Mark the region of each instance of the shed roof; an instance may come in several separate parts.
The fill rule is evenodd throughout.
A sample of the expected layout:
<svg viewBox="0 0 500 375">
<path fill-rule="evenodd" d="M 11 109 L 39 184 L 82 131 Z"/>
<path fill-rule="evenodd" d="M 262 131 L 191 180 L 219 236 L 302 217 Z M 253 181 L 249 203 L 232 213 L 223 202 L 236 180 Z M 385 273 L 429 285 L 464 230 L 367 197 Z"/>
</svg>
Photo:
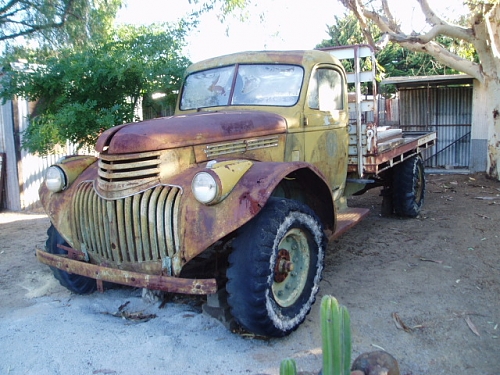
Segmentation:
<svg viewBox="0 0 500 375">
<path fill-rule="evenodd" d="M 453 75 L 444 75 L 422 76 L 390 77 L 381 81 L 382 85 L 394 84 L 397 88 L 414 87 L 442 86 L 463 85 L 468 84 L 472 84 L 474 79 L 472 76 L 464 74 L 457 74 Z"/>
</svg>

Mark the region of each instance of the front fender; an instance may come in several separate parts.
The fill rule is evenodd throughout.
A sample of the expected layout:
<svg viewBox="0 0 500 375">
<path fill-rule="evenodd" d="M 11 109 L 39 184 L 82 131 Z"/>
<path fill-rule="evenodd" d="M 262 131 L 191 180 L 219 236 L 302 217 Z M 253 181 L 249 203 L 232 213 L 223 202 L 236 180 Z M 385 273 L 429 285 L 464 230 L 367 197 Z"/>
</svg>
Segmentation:
<svg viewBox="0 0 500 375">
<path fill-rule="evenodd" d="M 198 202 L 189 188 L 184 191 L 183 202 L 181 209 L 181 236 L 183 244 L 183 260 L 186 262 L 195 257 L 217 241 L 238 229 L 258 214 L 269 198 L 281 183 L 295 173 L 302 178 L 308 178 L 312 190 L 316 191 L 310 196 L 319 195 L 315 198 L 310 198 L 316 202 L 304 202 L 310 205 L 313 210 L 320 210 L 318 214 L 325 224 L 326 229 L 334 229 L 334 215 L 333 200 L 326 181 L 320 173 L 312 166 L 306 163 L 298 162 L 285 163 L 281 162 L 254 162 L 250 169 L 242 176 L 227 197 L 219 203 L 214 205 L 205 205 Z M 201 169 L 188 173 L 192 176 Z"/>
<path fill-rule="evenodd" d="M 71 224 L 73 221 L 71 217 L 72 212 L 71 205 L 73 194 L 78 182 L 82 180 L 82 176 L 92 176 L 96 175 L 97 162 L 97 158 L 93 156 L 83 155 L 75 155 L 66 158 L 58 163 L 54 164 L 63 170 L 67 180 L 67 187 L 61 192 L 54 193 L 48 190 L 44 181 L 40 186 L 38 192 L 42 206 L 51 221 L 58 231 L 65 239 L 69 243 L 73 246 L 74 244 L 71 236 L 72 232 Z"/>
</svg>

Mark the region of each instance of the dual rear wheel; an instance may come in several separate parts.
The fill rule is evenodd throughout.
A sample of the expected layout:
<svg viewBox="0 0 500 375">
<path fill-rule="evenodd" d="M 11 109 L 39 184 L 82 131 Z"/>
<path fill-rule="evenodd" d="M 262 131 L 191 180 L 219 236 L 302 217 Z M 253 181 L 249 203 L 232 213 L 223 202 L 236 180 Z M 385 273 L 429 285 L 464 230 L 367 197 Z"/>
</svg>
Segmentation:
<svg viewBox="0 0 500 375">
<path fill-rule="evenodd" d="M 392 206 L 395 214 L 404 217 L 417 217 L 420 213 L 424 201 L 425 189 L 424 165 L 421 157 L 418 155 L 408 159 L 394 167 L 392 178 Z"/>
</svg>

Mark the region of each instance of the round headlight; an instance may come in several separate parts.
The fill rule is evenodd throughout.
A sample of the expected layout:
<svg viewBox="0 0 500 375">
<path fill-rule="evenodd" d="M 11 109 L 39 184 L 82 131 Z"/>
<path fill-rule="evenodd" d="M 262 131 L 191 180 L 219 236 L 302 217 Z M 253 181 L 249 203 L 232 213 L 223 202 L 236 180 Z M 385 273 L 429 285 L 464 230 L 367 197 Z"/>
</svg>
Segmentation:
<svg viewBox="0 0 500 375">
<path fill-rule="evenodd" d="M 195 197 L 200 203 L 207 204 L 211 203 L 216 197 L 218 193 L 219 189 L 216 181 L 214 177 L 210 174 L 206 172 L 198 172 L 194 177 L 192 181 L 192 190 Z"/>
<path fill-rule="evenodd" d="M 45 183 L 48 190 L 52 192 L 58 192 L 66 188 L 66 177 L 62 169 L 56 166 L 52 166 L 47 169 Z"/>
</svg>

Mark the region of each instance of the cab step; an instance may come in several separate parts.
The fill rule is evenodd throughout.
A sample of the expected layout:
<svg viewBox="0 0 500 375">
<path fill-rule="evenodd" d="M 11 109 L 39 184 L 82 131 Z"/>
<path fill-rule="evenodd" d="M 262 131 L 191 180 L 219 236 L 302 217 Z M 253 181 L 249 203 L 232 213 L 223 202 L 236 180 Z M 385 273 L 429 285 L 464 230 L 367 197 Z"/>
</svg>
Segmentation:
<svg viewBox="0 0 500 375">
<path fill-rule="evenodd" d="M 354 226 L 367 216 L 370 210 L 366 208 L 347 208 L 337 213 L 337 222 L 336 229 L 331 239 L 335 239 L 341 236 L 345 232 Z"/>
</svg>

